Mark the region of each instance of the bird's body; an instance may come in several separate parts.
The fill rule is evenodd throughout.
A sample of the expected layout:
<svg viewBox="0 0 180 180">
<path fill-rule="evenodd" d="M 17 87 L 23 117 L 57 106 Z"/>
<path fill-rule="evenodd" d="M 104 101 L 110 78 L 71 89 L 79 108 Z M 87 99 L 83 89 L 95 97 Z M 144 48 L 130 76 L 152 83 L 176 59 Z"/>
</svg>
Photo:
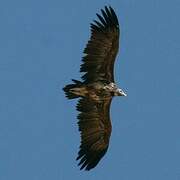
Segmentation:
<svg viewBox="0 0 180 180">
<path fill-rule="evenodd" d="M 105 7 L 105 10 L 101 10 L 103 16 L 97 15 L 100 21 L 100 22 L 94 20 L 95 24 L 91 24 L 91 37 L 84 51 L 85 55 L 83 58 L 83 63 L 81 67 L 80 71 L 85 73 L 82 77 L 82 81 L 72 80 L 74 84 L 69 84 L 63 88 L 68 99 L 80 98 L 80 99 L 77 105 L 77 110 L 80 111 L 78 117 L 79 121 L 78 123 L 81 134 L 81 141 L 80 150 L 78 154 L 77 160 L 80 160 L 79 165 L 81 165 L 81 169 L 89 170 L 95 167 L 106 152 L 108 148 L 111 133 L 110 108 L 111 101 L 114 96 L 127 96 L 122 90 L 117 87 L 114 81 L 114 64 L 115 58 L 117 54 L 119 45 L 119 25 L 117 17 L 114 11 L 111 7 Z"/>
<path fill-rule="evenodd" d="M 81 85 L 75 87 L 70 89 L 69 92 L 79 97 L 87 97 L 95 101 L 99 101 L 104 99 L 111 98 L 114 96 L 123 95 L 120 93 L 123 93 L 121 89 L 118 89 L 115 83 L 109 83 L 109 84 L 99 81 L 97 82 L 92 83 L 88 84 L 85 84 L 81 83 Z M 126 96 L 125 93 L 124 95 Z"/>
</svg>

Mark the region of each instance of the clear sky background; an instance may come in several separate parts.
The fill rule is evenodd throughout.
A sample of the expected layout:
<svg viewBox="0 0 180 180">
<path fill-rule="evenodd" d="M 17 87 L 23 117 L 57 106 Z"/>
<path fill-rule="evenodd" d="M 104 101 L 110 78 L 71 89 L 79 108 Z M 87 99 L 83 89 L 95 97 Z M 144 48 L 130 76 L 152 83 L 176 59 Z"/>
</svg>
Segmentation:
<svg viewBox="0 0 180 180">
<path fill-rule="evenodd" d="M 93 1 L 79 0 L 75 1 L 65 0 L 0 0 L 0 7 L 0 137 L 0 180 L 7 180 L 95 180 L 107 180 L 111 179 L 126 180 L 180 180 L 180 34 L 180 0 L 105 0 Z M 111 5 L 118 15 L 121 27 L 120 51 L 115 66 L 115 78 L 118 85 L 128 93 L 128 97 L 114 98 L 111 108 L 111 116 L 113 128 L 109 150 L 97 167 L 89 172 L 80 171 L 75 160 L 78 150 L 80 139 L 77 124 L 75 105 L 77 100 L 67 101 L 62 90 L 63 85 L 70 83 L 70 78 L 80 78 L 79 68 L 83 50 L 90 34 L 89 25 L 95 17 L 95 13 L 106 5 Z"/>
</svg>

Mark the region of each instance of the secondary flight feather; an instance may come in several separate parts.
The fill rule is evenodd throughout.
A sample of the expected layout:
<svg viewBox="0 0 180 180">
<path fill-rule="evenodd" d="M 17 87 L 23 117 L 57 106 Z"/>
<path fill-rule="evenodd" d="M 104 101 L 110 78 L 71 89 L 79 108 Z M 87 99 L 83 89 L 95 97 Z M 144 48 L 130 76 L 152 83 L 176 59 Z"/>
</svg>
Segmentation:
<svg viewBox="0 0 180 180">
<path fill-rule="evenodd" d="M 68 99 L 80 98 L 76 107 L 79 112 L 78 119 L 78 123 L 79 129 L 81 136 L 81 143 L 80 148 L 77 159 L 79 162 L 80 169 L 90 170 L 96 166 L 107 151 L 109 143 L 111 132 L 110 107 L 111 101 L 114 96 L 126 96 L 122 89 L 118 88 L 114 81 L 114 64 L 116 56 L 118 51 L 119 45 L 119 35 L 120 33 L 118 19 L 112 7 L 105 6 L 105 8 L 101 10 L 101 14 L 96 14 L 99 20 L 95 20 L 91 25 L 91 36 L 84 50 L 84 57 L 82 58 L 83 64 L 81 65 L 80 72 L 84 73 L 82 77 L 81 76 L 82 81 L 72 79 L 73 83 L 65 86 L 63 89 Z"/>
</svg>

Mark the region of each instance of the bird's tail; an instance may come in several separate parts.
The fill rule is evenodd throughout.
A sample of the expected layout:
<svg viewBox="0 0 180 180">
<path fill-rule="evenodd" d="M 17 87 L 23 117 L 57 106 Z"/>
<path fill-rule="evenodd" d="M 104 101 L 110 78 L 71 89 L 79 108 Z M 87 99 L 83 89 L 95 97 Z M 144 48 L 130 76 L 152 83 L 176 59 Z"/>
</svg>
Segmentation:
<svg viewBox="0 0 180 180">
<path fill-rule="evenodd" d="M 65 86 L 63 89 L 67 98 L 70 99 L 72 99 L 80 97 L 79 95 L 75 94 L 75 93 L 74 89 L 78 89 L 77 88 L 81 87 L 82 84 L 83 83 L 77 80 L 72 79 L 72 80 L 74 83 L 75 84 L 70 84 Z"/>
</svg>

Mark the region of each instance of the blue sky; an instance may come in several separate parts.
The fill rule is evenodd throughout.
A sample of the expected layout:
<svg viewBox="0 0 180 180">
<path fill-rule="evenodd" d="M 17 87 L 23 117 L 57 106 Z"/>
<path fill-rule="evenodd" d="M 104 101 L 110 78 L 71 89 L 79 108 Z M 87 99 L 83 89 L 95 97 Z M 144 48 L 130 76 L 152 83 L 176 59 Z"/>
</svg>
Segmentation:
<svg viewBox="0 0 180 180">
<path fill-rule="evenodd" d="M 15 0 L 0 0 L 0 20 L 1 24 L 0 33 L 0 129 L 0 179 L 5 180 L 52 180 L 83 179 L 90 180 L 94 179 L 149 180 L 162 180 L 180 179 L 180 143 L 179 139 L 180 129 L 180 38 L 179 8 L 180 4 L 179 0 L 166 1 L 154 0 L 108 0 L 90 1 L 80 0 L 76 1 L 46 0 Z M 120 49 L 115 66 L 115 77 L 117 84 L 128 93 L 128 97 L 114 98 L 111 108 L 111 116 L 113 128 L 109 150 L 106 155 L 96 168 L 89 172 L 80 171 L 75 160 L 78 150 L 80 138 L 78 132 L 75 106 L 77 101 L 67 101 L 61 88 L 70 82 L 71 78 L 79 79 L 80 75 L 79 70 L 83 49 L 90 35 L 89 25 L 95 17 L 96 13 L 106 5 L 111 5 L 115 10 L 119 18 L 121 29 Z"/>
</svg>

